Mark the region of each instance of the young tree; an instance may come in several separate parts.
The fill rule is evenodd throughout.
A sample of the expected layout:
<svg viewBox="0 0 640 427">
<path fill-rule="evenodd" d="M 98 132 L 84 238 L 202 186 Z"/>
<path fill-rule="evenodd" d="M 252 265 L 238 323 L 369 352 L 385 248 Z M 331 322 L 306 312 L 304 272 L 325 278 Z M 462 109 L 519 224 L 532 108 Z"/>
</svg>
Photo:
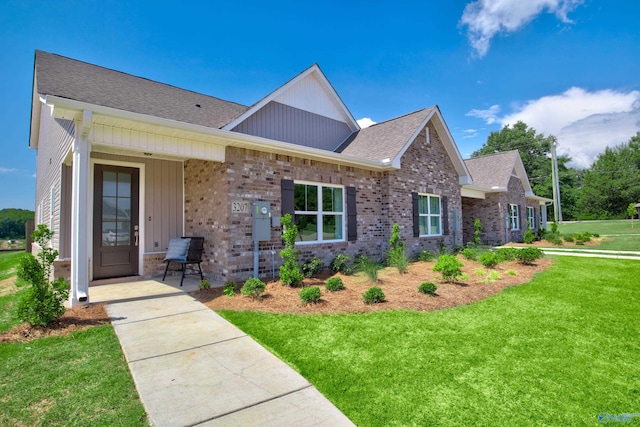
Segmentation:
<svg viewBox="0 0 640 427">
<path fill-rule="evenodd" d="M 627 212 L 631 219 L 632 224 L 632 228 L 634 227 L 633 224 L 633 218 L 637 213 L 634 203 L 631 203 L 628 205 Z"/>
</svg>

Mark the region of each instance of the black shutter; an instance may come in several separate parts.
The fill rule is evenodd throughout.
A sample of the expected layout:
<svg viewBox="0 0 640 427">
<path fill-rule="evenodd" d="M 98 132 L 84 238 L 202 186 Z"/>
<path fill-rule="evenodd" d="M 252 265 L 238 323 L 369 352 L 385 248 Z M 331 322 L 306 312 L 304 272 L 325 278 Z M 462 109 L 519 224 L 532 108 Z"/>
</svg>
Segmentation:
<svg viewBox="0 0 640 427">
<path fill-rule="evenodd" d="M 351 186 L 346 188 L 347 204 L 347 237 L 348 241 L 357 241 L 357 222 L 356 199 L 356 188 Z"/>
<path fill-rule="evenodd" d="M 442 201 L 442 207 L 441 205 L 442 211 L 443 233 L 443 235 L 448 235 L 449 233 L 449 223 L 448 204 L 448 200 L 447 196 L 442 196 L 441 203 Z"/>
<path fill-rule="evenodd" d="M 418 199 L 419 197 L 417 192 L 411 193 L 412 197 L 412 202 L 413 224 L 413 237 L 420 237 L 420 232 L 419 209 L 419 203 Z"/>
<path fill-rule="evenodd" d="M 295 215 L 294 192 L 294 180 L 281 179 L 281 215 L 290 214 L 293 220 Z"/>
</svg>

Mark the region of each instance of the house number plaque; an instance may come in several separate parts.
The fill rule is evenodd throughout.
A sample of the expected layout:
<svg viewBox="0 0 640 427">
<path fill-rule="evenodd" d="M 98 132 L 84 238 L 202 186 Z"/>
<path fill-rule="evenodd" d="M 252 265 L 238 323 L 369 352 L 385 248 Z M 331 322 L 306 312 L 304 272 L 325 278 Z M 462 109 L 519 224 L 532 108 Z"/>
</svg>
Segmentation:
<svg viewBox="0 0 640 427">
<path fill-rule="evenodd" d="M 232 202 L 232 213 L 249 213 L 250 209 L 249 202 L 243 201 L 238 201 L 236 202 Z"/>
</svg>

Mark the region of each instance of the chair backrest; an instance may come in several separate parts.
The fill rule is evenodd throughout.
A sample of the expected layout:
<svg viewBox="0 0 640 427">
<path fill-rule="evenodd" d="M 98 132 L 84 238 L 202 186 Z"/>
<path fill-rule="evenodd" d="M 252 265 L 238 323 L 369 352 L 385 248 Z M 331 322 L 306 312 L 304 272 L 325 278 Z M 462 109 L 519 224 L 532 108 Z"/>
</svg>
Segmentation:
<svg viewBox="0 0 640 427">
<path fill-rule="evenodd" d="M 204 239 L 204 237 L 182 237 L 190 239 L 190 243 L 187 255 L 187 262 L 201 262 L 202 258 Z"/>
</svg>

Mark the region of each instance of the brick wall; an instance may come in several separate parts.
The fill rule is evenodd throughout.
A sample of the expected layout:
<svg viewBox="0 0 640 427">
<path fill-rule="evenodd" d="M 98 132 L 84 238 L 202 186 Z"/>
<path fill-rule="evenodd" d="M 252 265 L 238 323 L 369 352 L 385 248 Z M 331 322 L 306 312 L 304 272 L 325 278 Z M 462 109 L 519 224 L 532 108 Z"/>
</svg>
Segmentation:
<svg viewBox="0 0 640 427">
<path fill-rule="evenodd" d="M 432 238 L 412 238 L 411 191 L 448 196 L 449 210 L 462 209 L 457 174 L 441 142 L 433 131 L 427 146 L 424 130 L 402 158 L 402 171 L 375 172 L 305 159 L 232 147 L 227 147 L 225 164 L 195 160 L 185 161 L 185 234 L 205 237 L 203 268 L 206 274 L 216 280 L 244 280 L 253 275 L 254 256 L 251 213 L 232 213 L 231 204 L 235 202 L 247 202 L 266 201 L 270 203 L 273 216 L 281 216 L 281 179 L 287 179 L 356 187 L 358 241 L 326 244 L 297 245 L 301 261 L 314 256 L 322 258 L 326 266 L 337 253 L 345 253 L 353 257 L 359 253 L 381 258 L 385 256 L 393 222 L 399 223 L 409 252 L 414 253 L 424 248 L 436 249 L 441 243 L 452 245 L 452 235 Z M 279 252 L 283 247 L 280 228 L 272 228 L 272 239 L 259 244 L 259 277 L 271 277 L 273 267 L 276 274 L 281 263 Z"/>
<path fill-rule="evenodd" d="M 507 211 L 506 193 L 486 193 L 486 199 L 462 198 L 464 241 L 465 244 L 473 240 L 474 222 L 476 218 L 480 220 L 483 230 L 481 233 L 481 239 L 483 244 L 495 245 L 504 243 L 506 236 L 505 221 L 504 217 Z"/>
</svg>

